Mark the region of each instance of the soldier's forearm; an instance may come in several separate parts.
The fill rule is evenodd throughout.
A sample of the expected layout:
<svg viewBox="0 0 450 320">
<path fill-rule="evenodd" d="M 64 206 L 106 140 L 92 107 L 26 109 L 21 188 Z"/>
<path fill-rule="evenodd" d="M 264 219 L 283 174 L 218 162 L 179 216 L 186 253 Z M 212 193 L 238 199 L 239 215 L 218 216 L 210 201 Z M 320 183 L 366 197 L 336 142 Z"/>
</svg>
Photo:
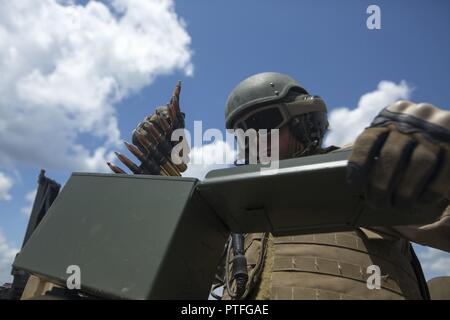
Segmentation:
<svg viewBox="0 0 450 320">
<path fill-rule="evenodd" d="M 419 244 L 428 246 L 448 252 L 450 252 L 450 205 L 444 212 L 439 220 L 431 224 L 419 226 L 401 226 L 395 227 L 396 231 L 409 240 L 415 242 Z"/>
</svg>

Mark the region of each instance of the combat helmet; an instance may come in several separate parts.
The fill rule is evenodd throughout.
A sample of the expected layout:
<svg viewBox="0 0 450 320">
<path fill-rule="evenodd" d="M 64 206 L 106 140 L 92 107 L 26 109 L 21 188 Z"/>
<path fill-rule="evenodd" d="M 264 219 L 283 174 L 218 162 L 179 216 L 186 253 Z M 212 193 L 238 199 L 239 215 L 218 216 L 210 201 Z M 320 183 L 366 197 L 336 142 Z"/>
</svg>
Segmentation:
<svg viewBox="0 0 450 320">
<path fill-rule="evenodd" d="M 318 96 L 310 95 L 305 88 L 288 75 L 274 72 L 266 72 L 251 76 L 238 84 L 232 91 L 227 100 L 225 111 L 226 129 L 277 129 L 289 123 L 292 132 L 298 141 L 309 151 L 320 146 L 325 133 L 328 127 L 326 103 Z"/>
</svg>

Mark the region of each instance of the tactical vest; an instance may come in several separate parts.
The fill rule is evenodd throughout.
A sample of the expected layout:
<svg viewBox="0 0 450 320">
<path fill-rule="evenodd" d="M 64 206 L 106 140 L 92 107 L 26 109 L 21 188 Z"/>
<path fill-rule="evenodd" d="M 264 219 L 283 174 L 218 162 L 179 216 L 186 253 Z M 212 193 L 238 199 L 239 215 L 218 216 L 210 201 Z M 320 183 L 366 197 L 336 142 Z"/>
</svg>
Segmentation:
<svg viewBox="0 0 450 320">
<path fill-rule="evenodd" d="M 385 232 L 365 229 L 360 229 L 350 232 L 330 233 L 277 237 L 269 235 L 263 261 L 262 272 L 255 274 L 260 258 L 264 234 L 248 234 L 245 238 L 245 254 L 247 258 L 247 266 L 250 277 L 247 299 L 281 299 L 285 300 L 298 299 L 419 299 L 425 298 L 420 286 L 420 280 L 413 264 L 415 257 L 410 245 L 409 241 Z M 379 289 L 377 285 L 375 271 L 369 266 L 378 266 L 380 273 Z M 223 299 L 229 299 L 229 295 L 225 291 Z"/>
</svg>

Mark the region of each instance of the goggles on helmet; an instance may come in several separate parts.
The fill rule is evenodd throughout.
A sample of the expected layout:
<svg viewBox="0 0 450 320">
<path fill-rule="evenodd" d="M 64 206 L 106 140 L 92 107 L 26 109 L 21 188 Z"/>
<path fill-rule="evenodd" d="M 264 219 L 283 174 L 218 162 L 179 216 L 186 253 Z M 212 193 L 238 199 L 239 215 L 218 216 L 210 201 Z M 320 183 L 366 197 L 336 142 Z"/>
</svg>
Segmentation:
<svg viewBox="0 0 450 320">
<path fill-rule="evenodd" d="M 252 129 L 256 130 L 265 129 L 269 130 L 281 128 L 296 116 L 310 112 L 321 111 L 326 112 L 326 107 L 324 102 L 319 96 L 299 95 L 293 102 L 281 102 L 258 108 L 243 115 L 234 125 L 234 129 L 244 129 L 242 130 Z"/>
</svg>

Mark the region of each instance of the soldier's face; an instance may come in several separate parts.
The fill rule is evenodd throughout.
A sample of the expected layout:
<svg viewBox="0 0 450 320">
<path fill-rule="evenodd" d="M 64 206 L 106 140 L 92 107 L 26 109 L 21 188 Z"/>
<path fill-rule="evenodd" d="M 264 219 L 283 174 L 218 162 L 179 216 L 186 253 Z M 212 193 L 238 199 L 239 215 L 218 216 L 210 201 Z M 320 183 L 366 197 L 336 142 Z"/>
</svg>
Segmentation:
<svg viewBox="0 0 450 320">
<path fill-rule="evenodd" d="M 290 139 L 293 139 L 289 125 L 286 125 L 279 129 L 279 159 L 281 160 L 289 158 L 289 149 Z"/>
<path fill-rule="evenodd" d="M 279 129 L 279 142 L 278 140 L 279 148 L 279 160 L 288 159 L 289 157 L 289 152 L 290 154 L 289 146 L 292 138 L 293 139 L 294 139 L 291 133 L 289 125 L 285 125 Z M 270 134 L 267 137 L 267 155 L 269 156 L 273 156 L 271 153 L 272 137 Z M 259 134 L 257 137 L 257 142 L 259 146 Z"/>
<path fill-rule="evenodd" d="M 278 152 L 279 150 L 278 159 L 280 160 L 287 159 L 291 158 L 290 151 L 290 145 L 295 139 L 288 124 L 287 124 L 280 128 L 274 130 L 279 130 L 278 135 L 279 140 L 278 143 Z M 271 150 L 273 137 L 270 133 L 270 130 L 268 130 L 268 135 L 265 135 L 266 144 L 267 152 L 267 156 L 274 157 Z M 257 146 L 260 146 L 260 138 L 259 133 L 257 130 L 256 140 Z M 247 143 L 244 149 L 248 149 Z M 251 148 L 251 150 L 259 150 L 255 149 Z M 245 142 L 248 143 L 248 141 Z"/>
</svg>

